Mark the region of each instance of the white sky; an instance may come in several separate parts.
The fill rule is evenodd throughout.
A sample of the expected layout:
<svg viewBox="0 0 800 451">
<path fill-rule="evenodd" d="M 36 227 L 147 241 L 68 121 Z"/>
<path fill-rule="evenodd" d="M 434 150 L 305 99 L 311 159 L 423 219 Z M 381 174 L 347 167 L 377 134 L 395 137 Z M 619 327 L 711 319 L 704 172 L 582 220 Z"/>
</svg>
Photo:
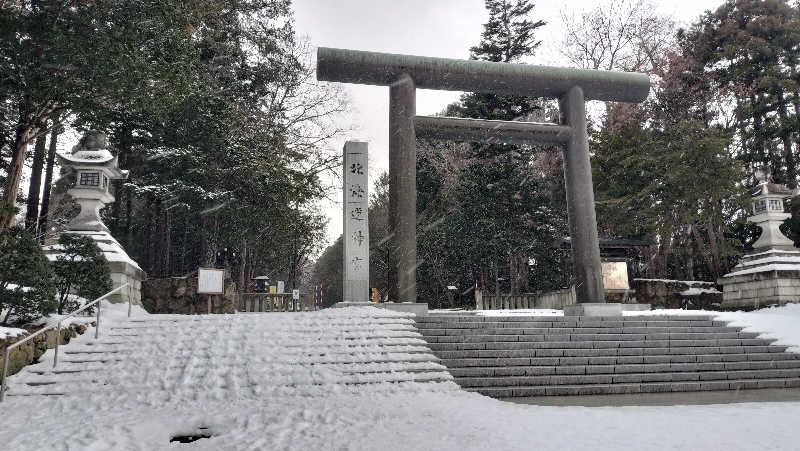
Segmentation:
<svg viewBox="0 0 800 451">
<path fill-rule="evenodd" d="M 307 37 L 314 48 L 319 46 L 451 58 L 468 58 L 470 47 L 478 44 L 488 14 L 482 0 L 294 0 L 295 29 L 298 35 Z M 339 151 L 347 139 L 367 140 L 370 144 L 370 186 L 379 174 L 388 170 L 388 88 L 362 85 L 345 85 L 353 111 L 340 119 L 354 127 L 354 131 L 331 143 Z M 598 2 L 586 0 L 538 0 L 533 10 L 532 18 L 545 20 L 547 25 L 539 29 L 536 37 L 543 42 L 531 64 L 567 65 L 558 52 L 562 33 L 560 10 L 568 8 L 569 13 L 594 7 Z M 684 24 L 692 22 L 705 10 L 716 8 L 723 0 L 672 0 L 656 2 L 662 12 L 671 15 Z M 417 90 L 417 114 L 432 114 L 440 112 L 447 104 L 458 99 L 460 93 L 443 91 Z M 329 218 L 327 238 L 330 243 L 342 233 L 341 193 L 337 202 L 326 202 L 323 207 Z"/>
</svg>

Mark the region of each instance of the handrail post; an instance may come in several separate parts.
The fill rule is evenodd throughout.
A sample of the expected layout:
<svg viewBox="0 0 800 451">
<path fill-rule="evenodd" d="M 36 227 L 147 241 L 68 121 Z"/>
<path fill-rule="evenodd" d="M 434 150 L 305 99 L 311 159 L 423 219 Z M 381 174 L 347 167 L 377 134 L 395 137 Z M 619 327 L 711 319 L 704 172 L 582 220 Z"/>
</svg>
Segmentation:
<svg viewBox="0 0 800 451">
<path fill-rule="evenodd" d="M 54 350 L 53 367 L 55 368 L 57 364 L 59 348 L 61 339 L 60 331 L 61 329 L 61 324 L 60 321 L 57 325 L 57 329 L 56 340 Z"/>
<path fill-rule="evenodd" d="M 97 303 L 96 321 L 95 332 L 95 339 L 98 339 L 99 335 L 100 321 L 100 315 L 101 305 L 102 301 L 98 302 Z"/>
<path fill-rule="evenodd" d="M 7 388 L 7 383 L 8 363 L 10 359 L 10 355 L 11 349 L 10 345 L 6 350 L 3 369 L 3 375 L 2 385 L 0 385 L 0 403 L 4 400 L 5 393 Z"/>
</svg>

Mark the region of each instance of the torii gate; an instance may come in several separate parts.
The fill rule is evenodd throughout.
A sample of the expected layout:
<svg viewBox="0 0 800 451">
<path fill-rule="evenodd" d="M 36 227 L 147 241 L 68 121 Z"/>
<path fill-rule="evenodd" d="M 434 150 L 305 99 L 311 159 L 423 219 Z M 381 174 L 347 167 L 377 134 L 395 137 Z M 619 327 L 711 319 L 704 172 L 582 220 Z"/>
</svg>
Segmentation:
<svg viewBox="0 0 800 451">
<path fill-rule="evenodd" d="M 640 102 L 647 97 L 650 86 L 647 74 L 578 69 L 392 54 L 320 47 L 317 54 L 317 79 L 323 81 L 389 86 L 390 105 L 389 110 L 390 241 L 389 298 L 396 302 L 416 302 L 416 137 L 517 144 L 541 143 L 562 145 L 564 149 L 564 166 L 572 253 L 576 275 L 576 301 L 580 303 L 605 303 L 586 125 L 585 100 Z M 559 99 L 560 124 L 415 116 L 416 88 L 519 95 Z"/>
</svg>

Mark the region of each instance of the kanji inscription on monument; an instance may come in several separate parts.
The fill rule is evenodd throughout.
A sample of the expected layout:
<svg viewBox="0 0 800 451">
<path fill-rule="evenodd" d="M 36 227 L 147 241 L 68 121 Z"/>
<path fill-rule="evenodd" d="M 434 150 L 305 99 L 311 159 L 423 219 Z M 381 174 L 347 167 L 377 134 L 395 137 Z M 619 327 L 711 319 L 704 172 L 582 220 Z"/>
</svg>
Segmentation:
<svg viewBox="0 0 800 451">
<path fill-rule="evenodd" d="M 343 238 L 344 243 L 343 302 L 366 302 L 369 298 L 369 249 L 368 208 L 368 146 L 367 142 L 349 141 L 345 143 L 343 154 L 344 158 L 343 170 L 344 174 L 343 199 Z"/>
</svg>

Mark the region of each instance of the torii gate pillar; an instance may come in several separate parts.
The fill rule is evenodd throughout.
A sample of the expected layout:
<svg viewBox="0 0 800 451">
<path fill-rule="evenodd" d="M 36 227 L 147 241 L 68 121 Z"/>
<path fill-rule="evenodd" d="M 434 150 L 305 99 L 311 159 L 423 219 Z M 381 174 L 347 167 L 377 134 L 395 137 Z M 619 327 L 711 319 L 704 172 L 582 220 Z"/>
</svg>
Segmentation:
<svg viewBox="0 0 800 451">
<path fill-rule="evenodd" d="M 583 91 L 580 87 L 575 86 L 559 99 L 561 124 L 572 128 L 572 134 L 565 147 L 564 157 L 565 184 L 567 200 L 569 225 L 576 282 L 576 299 L 578 303 L 601 303 L 605 302 L 594 199 L 593 186 L 586 124 L 585 103 Z"/>
<path fill-rule="evenodd" d="M 416 270 L 417 266 L 416 237 L 416 140 L 414 128 L 416 97 L 415 81 L 405 73 L 394 83 L 390 85 L 389 120 L 389 174 L 390 180 L 389 195 L 390 199 L 389 212 L 390 233 L 393 234 L 389 242 L 390 249 L 389 258 L 389 299 L 395 302 L 416 302 Z"/>
</svg>

